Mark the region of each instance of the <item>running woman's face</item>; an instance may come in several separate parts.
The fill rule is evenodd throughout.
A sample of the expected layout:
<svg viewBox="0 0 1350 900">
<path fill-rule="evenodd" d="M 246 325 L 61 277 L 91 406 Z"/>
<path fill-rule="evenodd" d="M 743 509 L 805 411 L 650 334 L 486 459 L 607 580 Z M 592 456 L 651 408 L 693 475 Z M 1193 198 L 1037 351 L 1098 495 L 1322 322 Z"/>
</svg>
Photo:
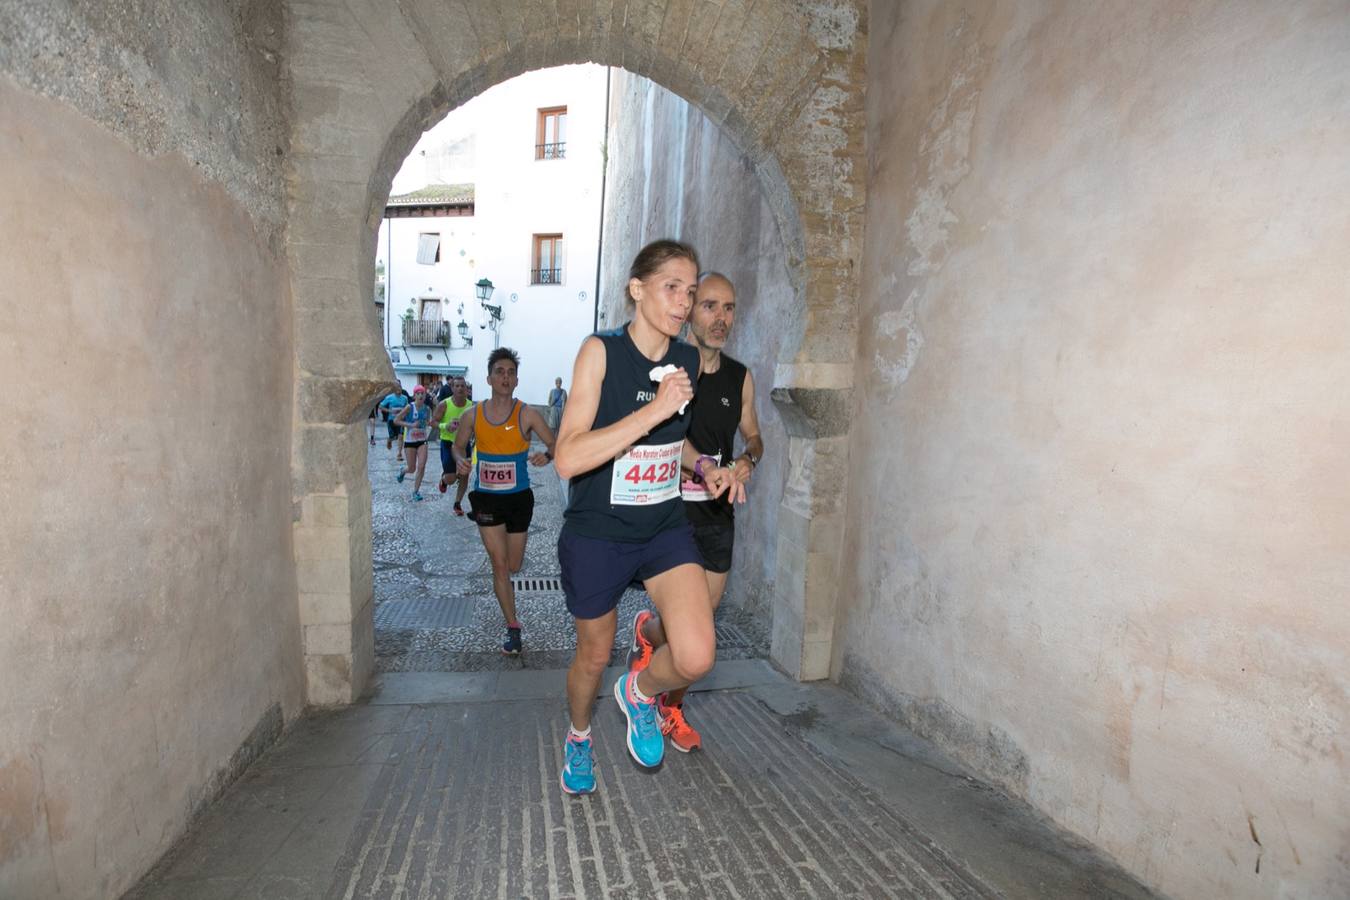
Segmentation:
<svg viewBox="0 0 1350 900">
<path fill-rule="evenodd" d="M 725 346 L 734 323 L 736 302 L 734 289 L 726 279 L 719 276 L 712 275 L 705 278 L 697 289 L 694 306 L 690 316 L 690 329 L 697 344 L 701 347 L 720 350 Z"/>
<path fill-rule="evenodd" d="M 629 290 L 635 301 L 638 314 L 659 332 L 673 338 L 677 337 L 689 315 L 697 285 L 697 269 L 692 261 L 682 258 L 671 258 L 645 280 L 630 279 Z"/>
<path fill-rule="evenodd" d="M 510 396 L 513 392 L 518 383 L 517 365 L 508 359 L 496 362 L 489 371 L 488 382 L 493 391 L 504 396 Z"/>
</svg>

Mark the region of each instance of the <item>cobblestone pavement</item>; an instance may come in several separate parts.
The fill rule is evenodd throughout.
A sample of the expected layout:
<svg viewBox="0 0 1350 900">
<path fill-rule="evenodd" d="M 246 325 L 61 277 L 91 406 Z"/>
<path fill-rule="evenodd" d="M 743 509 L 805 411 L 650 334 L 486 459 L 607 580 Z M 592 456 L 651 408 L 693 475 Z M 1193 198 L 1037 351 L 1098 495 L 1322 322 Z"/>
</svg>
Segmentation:
<svg viewBox="0 0 1350 900">
<path fill-rule="evenodd" d="M 431 444 L 421 502 L 411 501 L 412 482 L 396 483 L 400 464 L 380 439 L 367 456 L 373 496 L 373 550 L 377 671 L 464 671 L 565 668 L 570 662 L 575 645 L 575 631 L 556 580 L 559 574 L 556 547 L 563 507 L 561 482 L 551 464 L 529 470 L 535 494 L 535 510 L 520 578 L 526 589 L 517 588 L 517 611 L 524 628 L 525 652 L 518 658 L 507 658 L 498 651 L 505 634 L 500 609 L 493 594 L 490 565 L 473 522 L 452 514 L 453 491 L 441 495 L 436 488 L 440 471 L 438 446 Z M 719 660 L 767 657 L 768 625 L 725 604 L 717 616 Z M 643 591 L 629 590 L 620 602 L 616 646 L 627 640 L 625 624 L 651 602 Z"/>
</svg>

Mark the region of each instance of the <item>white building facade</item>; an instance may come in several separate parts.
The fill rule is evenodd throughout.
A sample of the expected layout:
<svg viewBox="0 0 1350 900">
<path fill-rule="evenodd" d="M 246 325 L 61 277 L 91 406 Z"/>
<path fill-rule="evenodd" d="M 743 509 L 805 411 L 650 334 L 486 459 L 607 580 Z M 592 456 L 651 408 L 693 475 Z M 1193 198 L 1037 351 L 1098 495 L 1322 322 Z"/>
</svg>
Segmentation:
<svg viewBox="0 0 1350 900">
<path fill-rule="evenodd" d="M 531 72 L 494 87 L 455 110 L 422 137 L 395 178 L 376 250 L 376 302 L 381 304 L 385 342 L 401 383 L 407 388 L 452 374 L 467 374 L 477 397 L 485 396 L 486 359 L 496 345 L 512 347 L 522 358 L 517 396 L 529 403 L 544 404 L 557 376 L 570 388 L 571 370 L 579 344 L 594 329 L 603 183 L 607 69 L 583 64 Z M 490 300 L 480 303 L 474 286 L 486 280 L 493 284 Z"/>
</svg>

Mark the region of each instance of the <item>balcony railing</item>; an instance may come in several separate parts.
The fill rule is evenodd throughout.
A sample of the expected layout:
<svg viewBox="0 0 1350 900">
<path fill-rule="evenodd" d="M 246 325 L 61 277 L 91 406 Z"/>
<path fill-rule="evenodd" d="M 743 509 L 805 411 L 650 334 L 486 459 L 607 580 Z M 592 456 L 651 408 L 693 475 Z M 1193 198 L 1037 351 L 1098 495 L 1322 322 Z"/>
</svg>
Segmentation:
<svg viewBox="0 0 1350 900">
<path fill-rule="evenodd" d="M 556 143 L 536 144 L 536 160 L 561 159 L 565 158 L 566 142 L 560 142 Z"/>
<path fill-rule="evenodd" d="M 558 268 L 531 269 L 531 284 L 537 285 L 562 284 L 562 270 Z"/>
<path fill-rule="evenodd" d="M 410 346 L 435 346 L 450 347 L 451 326 L 448 321 L 432 320 L 427 321 L 411 319 L 403 321 L 403 344 Z"/>
</svg>

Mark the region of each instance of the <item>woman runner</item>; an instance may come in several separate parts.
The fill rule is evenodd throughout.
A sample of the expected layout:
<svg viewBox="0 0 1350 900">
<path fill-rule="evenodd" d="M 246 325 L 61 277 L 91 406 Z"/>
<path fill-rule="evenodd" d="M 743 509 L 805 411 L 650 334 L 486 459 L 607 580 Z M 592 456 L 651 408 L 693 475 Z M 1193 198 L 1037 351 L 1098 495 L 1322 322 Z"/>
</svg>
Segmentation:
<svg viewBox="0 0 1350 900">
<path fill-rule="evenodd" d="M 591 705 L 614 644 L 618 601 L 632 580 L 643 581 L 666 626 L 667 643 L 656 650 L 645 670 L 623 675 L 614 686 L 615 696 L 628 721 L 627 746 L 638 764 L 655 768 L 664 758 L 664 739 L 657 723 L 656 696 L 691 684 L 711 669 L 716 653 L 708 584 L 679 492 L 682 463 L 693 468 L 698 456 L 684 441 L 700 358 L 695 348 L 676 339 L 692 307 L 698 272 L 697 253 L 686 244 L 664 239 L 645 246 L 633 261 L 627 286 L 635 311 L 631 322 L 619 330 L 587 337 L 579 352 L 557 442 L 555 469 L 570 481 L 570 498 L 558 546 L 564 593 L 577 630 L 578 649 L 566 680 L 571 724 L 564 744 L 563 791 L 587 794 L 595 789 L 590 734 Z M 716 466 L 700 471 L 713 496 L 741 489 L 729 470 Z"/>
<path fill-rule="evenodd" d="M 415 474 L 414 490 L 411 498 L 415 501 L 423 500 L 420 490 L 424 475 L 428 451 L 426 444 L 430 436 L 430 409 L 427 404 L 427 392 L 423 386 L 419 385 L 414 388 L 413 403 L 402 408 L 394 419 L 394 424 L 404 429 L 404 448 L 406 463 L 397 476 L 397 481 L 401 484 L 408 473 Z"/>
</svg>

